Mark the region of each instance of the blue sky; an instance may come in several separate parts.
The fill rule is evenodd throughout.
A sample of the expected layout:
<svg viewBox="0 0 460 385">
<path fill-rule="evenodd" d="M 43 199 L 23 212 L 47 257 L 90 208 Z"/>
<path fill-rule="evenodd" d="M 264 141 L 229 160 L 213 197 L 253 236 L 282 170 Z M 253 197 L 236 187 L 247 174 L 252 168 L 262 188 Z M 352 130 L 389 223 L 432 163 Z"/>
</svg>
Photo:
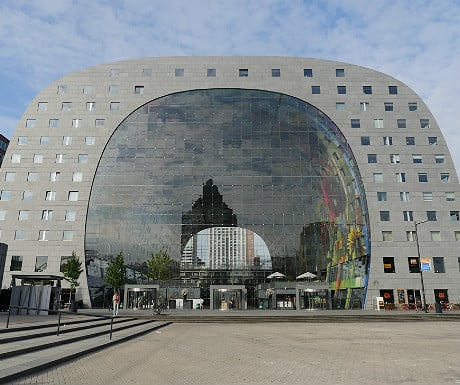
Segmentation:
<svg viewBox="0 0 460 385">
<path fill-rule="evenodd" d="M 460 1 L 456 0 L 269 0 L 167 0 L 2 0 L 0 7 L 0 132 L 11 139 L 19 118 L 33 98 L 47 85 L 67 73 L 102 63 L 143 57 L 205 55 L 238 55 L 295 56 L 336 60 L 360 65 L 381 71 L 397 78 L 416 91 L 425 101 L 439 123 L 453 156 L 458 171 L 460 171 L 460 98 Z"/>
</svg>

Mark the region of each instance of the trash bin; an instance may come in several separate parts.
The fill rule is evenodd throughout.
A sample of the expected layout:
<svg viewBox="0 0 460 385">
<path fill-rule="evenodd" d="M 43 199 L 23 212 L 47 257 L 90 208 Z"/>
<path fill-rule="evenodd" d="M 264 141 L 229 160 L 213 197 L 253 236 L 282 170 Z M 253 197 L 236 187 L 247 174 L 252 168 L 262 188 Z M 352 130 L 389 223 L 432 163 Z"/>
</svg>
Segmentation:
<svg viewBox="0 0 460 385">
<path fill-rule="evenodd" d="M 436 302 L 435 305 L 435 312 L 438 313 L 442 313 L 442 304 L 438 302 Z"/>
</svg>

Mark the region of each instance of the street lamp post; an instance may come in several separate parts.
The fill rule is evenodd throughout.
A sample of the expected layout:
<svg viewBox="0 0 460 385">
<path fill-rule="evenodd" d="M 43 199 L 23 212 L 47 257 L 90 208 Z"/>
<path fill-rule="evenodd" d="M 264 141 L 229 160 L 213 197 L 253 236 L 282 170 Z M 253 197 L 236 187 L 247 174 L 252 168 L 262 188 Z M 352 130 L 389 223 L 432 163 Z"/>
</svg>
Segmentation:
<svg viewBox="0 0 460 385">
<path fill-rule="evenodd" d="M 419 241 L 418 233 L 417 229 L 418 225 L 425 223 L 428 220 L 424 220 L 419 222 L 414 221 L 415 227 L 415 233 L 417 249 L 418 259 L 419 257 L 419 266 L 421 285 L 422 295 L 423 301 L 423 305 L 425 313 L 427 313 L 428 312 L 425 293 L 422 264 L 421 259 Z"/>
</svg>

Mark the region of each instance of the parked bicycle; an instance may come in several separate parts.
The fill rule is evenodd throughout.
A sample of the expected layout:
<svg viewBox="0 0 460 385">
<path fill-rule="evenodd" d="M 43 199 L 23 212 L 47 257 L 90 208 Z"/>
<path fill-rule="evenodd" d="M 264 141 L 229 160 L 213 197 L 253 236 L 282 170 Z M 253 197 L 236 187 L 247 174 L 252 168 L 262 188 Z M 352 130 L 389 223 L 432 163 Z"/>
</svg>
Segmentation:
<svg viewBox="0 0 460 385">
<path fill-rule="evenodd" d="M 162 302 L 160 302 L 155 304 L 154 304 L 151 309 L 152 311 L 152 315 L 159 315 L 163 313 L 167 310 L 167 306 L 166 303 Z"/>
</svg>

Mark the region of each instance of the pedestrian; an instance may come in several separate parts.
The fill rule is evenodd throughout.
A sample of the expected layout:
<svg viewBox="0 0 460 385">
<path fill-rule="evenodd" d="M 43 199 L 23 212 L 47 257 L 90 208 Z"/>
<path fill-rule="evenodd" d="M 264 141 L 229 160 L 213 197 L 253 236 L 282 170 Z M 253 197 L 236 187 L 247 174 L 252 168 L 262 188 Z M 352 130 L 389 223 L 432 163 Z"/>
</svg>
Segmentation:
<svg viewBox="0 0 460 385">
<path fill-rule="evenodd" d="M 118 316 L 118 312 L 120 300 L 119 294 L 117 290 L 116 290 L 114 294 L 112 299 L 113 303 L 113 316 Z"/>
</svg>

